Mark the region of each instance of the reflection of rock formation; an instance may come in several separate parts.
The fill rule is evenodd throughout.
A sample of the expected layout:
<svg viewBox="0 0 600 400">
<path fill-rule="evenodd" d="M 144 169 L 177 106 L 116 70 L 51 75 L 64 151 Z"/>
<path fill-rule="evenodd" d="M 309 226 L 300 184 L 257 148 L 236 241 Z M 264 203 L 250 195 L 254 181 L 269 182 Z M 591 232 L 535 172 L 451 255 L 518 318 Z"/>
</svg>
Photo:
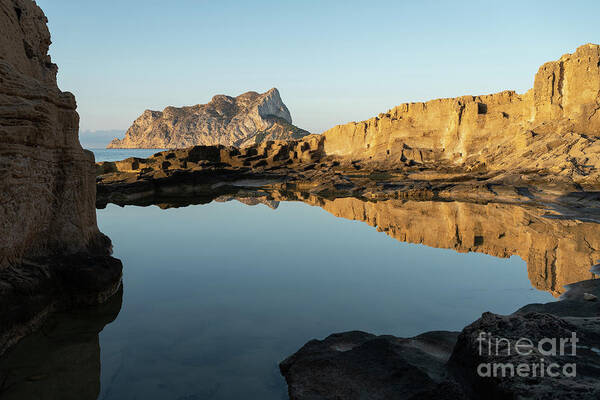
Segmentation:
<svg viewBox="0 0 600 400">
<path fill-rule="evenodd" d="M 529 278 L 536 288 L 550 292 L 555 295 L 562 293 L 564 285 L 594 277 L 589 269 L 600 256 L 600 230 L 598 224 L 573 220 L 557 219 L 544 217 L 545 210 L 502 204 L 475 204 L 471 203 L 391 200 L 375 202 L 368 202 L 353 198 L 340 198 L 332 200 L 310 197 L 305 202 L 321 207 L 336 216 L 348 219 L 364 221 L 400 241 L 427 245 L 432 247 L 453 249 L 460 252 L 480 252 L 499 257 L 519 256 L 527 262 Z"/>
<path fill-rule="evenodd" d="M 597 223 L 544 217 L 545 210 L 505 204 L 479 204 L 471 203 L 391 200 L 372 202 L 351 198 L 329 200 L 308 195 L 297 197 L 309 204 L 318 206 L 338 217 L 366 222 L 398 240 L 464 252 L 473 251 L 503 257 L 517 254 L 527 262 L 529 276 L 533 285 L 556 295 L 564 291 L 563 286 L 573 282 L 563 300 L 544 304 L 529 304 L 511 315 L 503 316 L 487 312 L 460 333 L 440 331 L 427 333 L 408 339 L 391 336 L 376 336 L 357 331 L 334 334 L 323 340 L 312 340 L 280 364 L 280 370 L 288 385 L 289 398 L 293 400 L 324 399 L 381 399 L 394 397 L 416 399 L 466 399 L 567 398 L 600 399 L 596 345 L 599 339 L 598 317 L 600 304 L 596 301 L 587 301 L 583 293 L 600 296 L 600 279 L 583 281 L 591 276 L 590 267 L 600 256 L 600 231 Z M 521 338 L 526 338 L 536 346 L 547 340 L 560 344 L 575 333 L 578 341 L 575 357 L 564 356 L 557 351 L 546 353 L 542 359 L 537 351 L 526 353 L 515 350 Z M 576 375 L 572 377 L 559 373 L 553 376 L 540 371 L 540 365 L 555 365 L 563 367 L 568 363 L 576 364 Z M 493 378 L 479 375 L 481 365 L 494 369 L 519 367 L 519 372 L 494 372 Z M 485 340 L 496 348 L 488 352 L 481 350 L 479 338 L 484 331 L 488 336 Z"/>
<path fill-rule="evenodd" d="M 240 197 L 224 195 L 216 198 L 214 201 L 219 202 L 226 202 L 236 200 L 241 203 L 246 205 L 253 206 L 260 204 L 266 205 L 268 207 L 274 210 L 278 208 L 280 202 L 268 199 L 267 195 L 254 197 Z"/>
<path fill-rule="evenodd" d="M 501 203 L 481 203 L 403 200 L 397 199 L 374 201 L 367 201 L 352 197 L 329 199 L 315 195 L 226 186 L 222 186 L 203 192 L 195 190 L 193 186 L 174 186 L 164 194 L 156 193 L 139 200 L 130 199 L 117 203 L 123 205 L 129 204 L 144 205 L 159 204 L 162 208 L 181 207 L 193 204 L 204 204 L 214 200 L 223 201 L 234 199 L 249 205 L 261 203 L 271 206 L 281 201 L 299 200 L 311 205 L 319 206 L 338 217 L 365 222 L 399 241 L 422 244 L 432 247 L 452 249 L 461 252 L 479 252 L 498 257 L 517 255 L 527 262 L 529 277 L 533 286 L 557 296 L 564 292 L 564 285 L 593 278 L 590 268 L 600 257 L 600 226 L 593 222 L 584 222 L 589 216 L 588 209 L 584 215 L 575 208 L 564 209 L 564 216 L 551 214 L 547 210 L 530 206 Z"/>
<path fill-rule="evenodd" d="M 0 396 L 3 400 L 22 399 L 59 399 L 96 400 L 100 392 L 100 350 L 98 333 L 107 325 L 115 319 L 121 309 L 122 289 L 110 301 L 100 306 L 84 310 L 76 314 L 56 314 L 48 320 L 43 329 L 24 339 L 0 360 Z"/>
</svg>

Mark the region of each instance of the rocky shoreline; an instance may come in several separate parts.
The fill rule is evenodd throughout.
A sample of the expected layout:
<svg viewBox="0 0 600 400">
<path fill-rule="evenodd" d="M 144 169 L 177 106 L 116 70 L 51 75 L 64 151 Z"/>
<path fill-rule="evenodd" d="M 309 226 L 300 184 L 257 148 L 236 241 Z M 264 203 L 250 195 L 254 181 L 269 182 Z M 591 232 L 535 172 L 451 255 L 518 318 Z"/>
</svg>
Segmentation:
<svg viewBox="0 0 600 400">
<path fill-rule="evenodd" d="M 129 204 L 180 190 L 187 184 L 191 193 L 211 195 L 217 186 L 249 186 L 282 191 L 301 191 L 329 198 L 344 197 L 359 197 L 369 199 L 391 199 L 398 198 L 449 201 L 489 202 L 551 206 L 571 213 L 585 206 L 585 214 L 594 220 L 600 213 L 600 195 L 595 186 L 584 187 L 571 179 L 538 171 L 490 171 L 468 172 L 457 167 L 399 166 L 383 169 L 378 165 L 322 154 L 323 139 L 315 135 L 302 141 L 278 142 L 266 142 L 261 145 L 241 149 L 223 146 L 196 146 L 185 149 L 162 151 L 148 158 L 131 158 L 115 162 L 100 162 L 97 166 L 97 205 L 106 203 Z M 181 196 L 190 194 L 184 191 Z"/>
<path fill-rule="evenodd" d="M 542 65 L 535 76 L 533 88 L 523 95 L 510 91 L 483 96 L 467 96 L 400 105 L 367 121 L 337 126 L 318 135 L 308 135 L 298 140 L 282 141 L 269 140 L 240 148 L 232 146 L 197 146 L 161 152 L 145 159 L 133 158 L 117 162 L 98 163 L 98 202 L 124 202 L 159 195 L 175 184 L 193 185 L 198 193 L 209 193 L 214 186 L 252 180 L 260 182 L 252 185 L 287 191 L 303 191 L 329 198 L 351 196 L 372 199 L 403 198 L 547 205 L 575 209 L 585 207 L 585 213 L 594 217 L 598 215 L 600 195 L 600 143 L 597 139 L 600 129 L 600 45 L 586 44 L 554 61 Z"/>
<path fill-rule="evenodd" d="M 42 10 L 31 0 L 0 0 L 0 95 L 3 107 L 0 113 L 1 241 L 0 253 L 0 355 L 43 324 L 56 311 L 98 304 L 121 292 L 122 263 L 111 255 L 111 241 L 98 230 L 94 208 L 113 203 L 121 205 L 201 203 L 244 192 L 247 202 L 257 193 L 270 203 L 279 196 L 317 203 L 337 214 L 360 219 L 408 241 L 507 256 L 516 254 L 527 257 L 532 282 L 564 298 L 558 302 L 528 305 L 508 316 L 487 313 L 460 332 L 431 332 L 407 339 L 356 332 L 339 333 L 307 344 L 280 364 L 291 399 L 566 398 L 599 398 L 600 286 L 597 280 L 579 279 L 592 271 L 580 271 L 599 259 L 600 241 L 586 223 L 600 223 L 600 48 L 590 43 L 539 68 L 532 89 L 524 94 L 508 91 L 495 94 L 403 104 L 366 121 L 337 126 L 319 135 L 308 135 L 291 125 L 291 116 L 274 89 L 262 95 L 250 92 L 236 98 L 218 97 L 198 111 L 205 123 L 200 133 L 209 134 L 213 110 L 251 109 L 250 121 L 232 111 L 223 121 L 223 141 L 204 136 L 203 142 L 249 144 L 242 148 L 221 145 L 192 147 L 161 152 L 151 157 L 94 164 L 92 155 L 81 148 L 77 136 L 79 121 L 74 96 L 57 88 L 57 68 L 48 55 L 50 36 Z M 182 129 L 192 125 L 197 114 L 187 117 L 188 109 L 167 108 L 164 112 L 145 112 L 123 142 L 117 140 L 112 146 L 132 147 L 143 143 L 147 125 L 156 135 L 154 145 L 175 147 L 188 142 L 169 142 L 164 129 L 185 116 Z M 485 376 L 479 367 L 487 364 L 532 365 L 542 361 L 563 369 L 560 375 Z M 521 337 L 536 342 L 567 339 L 577 333 L 576 355 L 548 353 L 539 347 L 525 356 L 517 351 Z M 519 213 L 511 224 L 500 218 L 502 230 L 461 222 L 462 211 L 476 218 L 484 211 L 493 217 L 511 215 L 503 206 L 532 207 L 536 211 Z M 418 205 L 419 200 L 496 207 L 494 211 L 471 208 L 434 207 L 429 215 Z M 381 217 L 395 200 L 407 206 L 411 213 L 389 213 L 389 224 Z M 93 337 L 119 311 L 111 308 L 109 316 L 93 326 Z M 428 231 L 403 229 L 405 221 L 425 223 Z M 503 343 L 494 354 L 481 352 L 481 344 Z M 564 235 L 573 235 L 577 246 L 561 246 Z M 443 214 L 453 223 L 443 227 L 434 224 Z M 580 280 L 563 293 L 562 284 Z M 303 138 L 289 141 L 267 140 L 280 137 Z M 578 367 L 575 375 L 565 369 L 567 364 Z M 514 243 L 504 238 L 516 231 Z M 535 239 L 548 242 L 536 247 Z M 100 354 L 92 348 L 94 360 Z M 356 204 L 354 200 L 377 205 Z"/>
<path fill-rule="evenodd" d="M 566 179 L 538 174 L 496 174 L 424 169 L 419 167 L 382 171 L 361 163 L 322 155 L 319 137 L 310 142 L 265 143 L 260 146 L 240 150 L 227 147 L 199 147 L 158 153 L 147 159 L 129 159 L 118 162 L 99 163 L 97 205 L 104 208 L 108 203 L 144 205 L 157 204 L 165 208 L 207 203 L 213 200 L 233 198 L 248 202 L 271 204 L 283 200 L 299 200 L 322 207 L 336 215 L 369 223 L 370 207 L 374 207 L 374 226 L 399 239 L 465 251 L 481 251 L 500 256 L 514 254 L 523 243 L 522 258 L 528 261 L 529 276 L 534 286 L 563 296 L 564 300 L 546 304 L 530 304 L 508 316 L 487 313 L 460 332 L 429 332 L 407 339 L 356 332 L 337 333 L 322 340 L 312 340 L 280 364 L 280 369 L 288 384 L 290 399 L 390 399 L 565 398 L 576 392 L 580 398 L 595 399 L 600 393 L 600 385 L 596 383 L 598 353 L 594 350 L 600 341 L 600 302 L 585 300 L 583 293 L 600 297 L 600 281 L 591 280 L 590 264 L 600 257 L 600 243 L 593 233 L 600 208 L 598 192 L 585 190 Z M 578 375 L 556 378 L 545 376 L 481 377 L 476 373 L 479 365 L 534 363 L 544 357 L 547 365 L 576 363 Z M 575 331 L 580 341 L 576 357 L 530 355 L 526 357 L 514 353 L 515 342 L 523 336 L 535 342 L 545 338 L 559 339 L 569 336 Z M 509 339 L 510 345 L 497 354 L 485 357 L 478 354 L 478 332 L 490 333 L 486 340 Z M 563 253 L 566 248 L 550 239 L 553 234 L 557 239 L 573 235 L 591 246 L 588 252 L 580 255 Z M 455 223 L 445 228 L 436 226 L 438 219 L 447 220 L 451 217 L 435 204 L 461 204 Z M 531 208 L 531 214 L 506 211 L 515 221 L 503 219 L 502 207 Z M 481 207 L 486 219 L 464 214 L 469 207 Z M 411 240 L 410 229 L 403 226 L 427 226 L 429 230 L 415 232 L 417 239 Z M 414 216 L 423 215 L 425 209 L 431 209 L 431 219 L 412 221 Z M 563 285 L 581 280 L 564 293 Z M 388 207 L 398 210 L 406 209 L 406 213 L 386 212 Z M 498 228 L 483 225 L 493 220 L 498 222 Z M 468 221 L 475 225 L 462 227 L 460 221 Z M 548 250 L 562 248 L 554 257 Z M 569 224 L 575 224 L 573 233 L 567 233 Z M 545 232 L 548 237 L 536 237 L 536 232 Z M 588 223 L 590 234 L 582 233 Z"/>
</svg>

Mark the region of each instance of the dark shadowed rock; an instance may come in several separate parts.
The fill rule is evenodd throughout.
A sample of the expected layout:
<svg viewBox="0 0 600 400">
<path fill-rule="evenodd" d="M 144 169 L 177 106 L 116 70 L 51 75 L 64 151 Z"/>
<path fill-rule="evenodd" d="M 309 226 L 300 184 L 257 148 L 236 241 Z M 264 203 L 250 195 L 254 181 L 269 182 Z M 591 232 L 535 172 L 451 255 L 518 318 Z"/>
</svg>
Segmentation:
<svg viewBox="0 0 600 400">
<path fill-rule="evenodd" d="M 117 317 L 121 307 L 122 289 L 106 303 L 67 313 L 58 313 L 51 316 L 40 330 L 22 340 L 0 360 L 0 397 L 4 400 L 43 399 L 79 400 L 96 400 L 100 393 L 101 360 L 100 353 L 99 332 Z"/>
<path fill-rule="evenodd" d="M 563 301 L 528 306 L 511 315 L 503 316 L 487 312 L 460 333 L 444 332 L 429 332 L 410 339 L 403 339 L 390 336 L 377 336 L 362 332 L 350 332 L 334 334 L 323 340 L 312 340 L 280 364 L 280 369 L 288 384 L 289 393 L 291 400 L 362 399 L 564 399 L 570 398 L 591 399 L 600 398 L 600 314 L 596 303 L 582 310 L 577 305 L 583 306 L 587 303 L 580 294 L 582 290 L 599 293 L 600 281 L 594 280 L 574 285 Z M 530 353 L 524 348 L 522 338 L 531 341 Z M 558 310 L 560 316 L 549 313 Z M 526 312 L 527 307 L 537 312 Z M 565 301 L 565 307 L 556 307 Z M 543 341 L 551 341 L 540 346 Z"/>
<path fill-rule="evenodd" d="M 339 399 L 413 399 L 434 396 L 441 398 L 462 398 L 461 389 L 452 383 L 447 382 L 448 376 L 444 366 L 449 356 L 456 339 L 457 333 L 449 332 L 432 332 L 409 339 L 399 339 L 392 336 L 379 336 L 357 331 L 331 335 L 322 341 L 316 340 L 310 341 L 294 354 L 280 364 L 280 369 L 288 384 L 290 399 L 297 400 Z"/>
<path fill-rule="evenodd" d="M 562 318 L 549 314 L 532 313 L 503 316 L 485 312 L 482 317 L 462 331 L 452 354 L 449 365 L 468 386 L 475 395 L 485 396 L 490 399 L 512 399 L 525 398 L 538 399 L 563 398 L 598 399 L 600 395 L 600 383 L 597 378 L 600 374 L 600 354 L 596 348 L 600 343 L 600 321 L 597 316 L 586 318 Z M 530 355 L 525 347 L 519 347 L 521 354 L 517 351 L 516 344 L 527 345 L 525 341 L 518 342 L 522 338 L 530 340 L 535 344 Z M 564 351 L 560 350 L 561 339 L 571 339 L 574 333 L 578 341 L 574 349 L 571 342 L 564 344 Z M 541 351 L 537 345 L 543 340 L 551 340 L 556 342 L 556 353 L 551 342 L 543 346 Z M 546 368 L 552 364 L 556 365 L 549 370 Z M 523 376 L 519 377 L 519 368 Z M 546 349 L 553 354 L 545 353 Z"/>
<path fill-rule="evenodd" d="M 51 257 L 25 261 L 18 265 L 0 269 L 0 299 L 2 306 L 0 314 L 0 355 L 24 336 L 32 332 L 39 327 L 50 313 L 78 306 L 94 305 L 106 301 L 118 290 L 121 284 L 122 266 L 121 261 L 112 257 L 84 253 L 71 255 Z"/>
</svg>

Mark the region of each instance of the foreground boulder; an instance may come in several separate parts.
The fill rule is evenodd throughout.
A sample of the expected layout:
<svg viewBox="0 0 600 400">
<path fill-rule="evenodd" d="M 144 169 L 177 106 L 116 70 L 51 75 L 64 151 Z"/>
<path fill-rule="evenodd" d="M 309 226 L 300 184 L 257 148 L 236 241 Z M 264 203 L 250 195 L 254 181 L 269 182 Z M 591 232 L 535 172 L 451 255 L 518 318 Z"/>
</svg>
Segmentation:
<svg viewBox="0 0 600 400">
<path fill-rule="evenodd" d="M 459 386 L 448 380 L 448 374 L 444 366 L 450 355 L 458 334 L 451 332 L 431 332 L 409 339 L 401 339 L 390 336 L 377 336 L 363 332 L 356 331 L 331 335 L 322 341 L 312 340 L 305 345 L 296 353 L 281 363 L 280 368 L 288 383 L 290 398 L 294 400 L 339 399 L 371 399 L 376 400 L 421 398 L 428 396 L 444 394 L 446 398 L 460 398 L 464 397 Z"/>
<path fill-rule="evenodd" d="M 292 125 L 292 119 L 289 111 L 283 102 L 277 89 L 274 88 L 264 93 L 248 92 L 236 97 L 221 95 L 214 96 L 210 103 L 178 108 L 169 106 L 162 111 L 146 110 L 127 131 L 124 138 L 113 140 L 106 148 L 182 148 L 195 145 L 227 145 L 239 147 L 256 144 L 268 140 L 289 140 L 301 138 L 309 133 Z"/>
<path fill-rule="evenodd" d="M 566 398 L 596 399 L 600 397 L 599 366 L 600 355 L 595 347 L 600 343 L 600 322 L 596 316 L 588 318 L 560 317 L 545 313 L 519 313 L 507 316 L 484 313 L 481 318 L 463 330 L 454 349 L 449 365 L 460 380 L 466 382 L 471 392 L 492 399 L 533 398 L 537 399 Z M 535 345 L 529 348 L 531 342 Z"/>
<path fill-rule="evenodd" d="M 600 397 L 599 367 L 600 353 L 600 303 L 584 300 L 583 291 L 600 295 L 600 283 L 596 281 L 584 281 L 571 287 L 565 300 L 546 304 L 529 305 L 511 315 L 505 316 L 487 313 L 460 332 L 429 332 L 410 339 L 396 338 L 392 336 L 376 336 L 361 332 L 346 332 L 332 335 L 321 341 L 312 340 L 280 364 L 280 369 L 288 384 L 290 400 L 359 399 L 363 400 L 392 399 L 559 399 L 567 398 L 596 399 Z"/>
<path fill-rule="evenodd" d="M 121 263 L 109 256 L 111 248 L 110 240 L 99 231 L 96 223 L 95 202 L 94 158 L 92 153 L 82 149 L 78 140 L 79 119 L 73 94 L 59 91 L 56 81 L 57 66 L 51 62 L 48 49 L 51 42 L 45 15 L 32 0 L 0 0 L 0 103 L 0 228 L 0 305 L 0 355 L 10 345 L 39 325 L 48 313 L 67 304 L 92 303 L 104 300 L 117 290 L 121 275 Z"/>
</svg>

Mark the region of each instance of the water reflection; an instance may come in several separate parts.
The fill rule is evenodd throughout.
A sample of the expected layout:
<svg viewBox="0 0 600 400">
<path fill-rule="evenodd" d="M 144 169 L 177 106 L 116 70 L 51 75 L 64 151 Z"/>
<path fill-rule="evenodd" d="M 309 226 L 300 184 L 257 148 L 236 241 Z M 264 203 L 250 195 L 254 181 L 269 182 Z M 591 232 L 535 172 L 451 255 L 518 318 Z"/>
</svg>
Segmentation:
<svg viewBox="0 0 600 400">
<path fill-rule="evenodd" d="M 451 249 L 461 253 L 477 252 L 503 258 L 517 255 L 527 263 L 528 276 L 534 288 L 550 292 L 555 298 L 565 292 L 564 285 L 596 277 L 589 269 L 600 260 L 600 231 L 598 223 L 587 221 L 579 212 L 567 217 L 552 213 L 548 209 L 510 204 L 494 203 L 480 204 L 476 203 L 402 200 L 397 199 L 374 201 L 349 197 L 329 199 L 309 194 L 274 191 L 263 192 L 235 189 L 233 193 L 204 198 L 202 203 L 212 200 L 221 201 L 236 200 L 248 205 L 262 203 L 276 210 L 279 201 L 299 201 L 322 208 L 337 217 L 364 222 L 399 241 L 425 245 L 429 247 Z M 154 199 L 153 203 L 164 209 L 195 204 L 194 200 L 183 198 Z"/>
<path fill-rule="evenodd" d="M 318 206 L 339 217 L 362 221 L 398 240 L 404 242 L 423 244 L 430 247 L 452 249 L 459 252 L 479 252 L 502 258 L 518 255 L 527 263 L 528 276 L 533 287 L 549 292 L 556 296 L 563 294 L 565 285 L 595 277 L 589 269 L 600 257 L 600 230 L 598 224 L 574 219 L 554 218 L 544 209 L 497 203 L 482 204 L 453 202 L 409 201 L 393 200 L 369 202 L 353 198 L 346 198 L 330 200 L 309 196 L 302 201 Z"/>
<path fill-rule="evenodd" d="M 24 339 L 0 360 L 0 397 L 4 400 L 43 399 L 80 400 L 96 400 L 100 392 L 100 374 L 101 368 L 100 355 L 99 332 L 116 318 L 121 308 L 122 298 L 122 288 L 109 302 L 102 305 L 69 313 L 59 313 L 52 315 L 42 329 Z"/>
<path fill-rule="evenodd" d="M 99 333 L 121 310 L 121 293 L 106 305 L 89 310 L 53 316 L 41 331 L 25 339 L 0 361 L 0 397 L 8 399 L 48 399 L 197 398 L 236 399 L 241 398 L 284 399 L 285 385 L 277 370 L 277 363 L 310 339 L 338 331 L 358 329 L 409 337 L 425 330 L 460 329 L 487 310 L 508 314 L 528 302 L 545 302 L 552 296 L 530 289 L 521 259 L 500 260 L 515 255 L 526 261 L 530 284 L 555 296 L 563 292 L 564 285 L 593 277 L 589 267 L 600 258 L 600 232 L 598 224 L 575 218 L 548 218 L 548 210 L 514 205 L 392 200 L 374 201 L 352 198 L 329 199 L 309 194 L 230 188 L 215 195 L 157 198 L 142 204 L 161 207 L 121 209 L 112 205 L 99 213 L 100 228 L 113 239 L 116 255 L 124 261 L 125 304 L 118 320 L 102 331 L 100 356 Z M 414 243 L 452 251 L 402 244 L 377 234 L 367 224 L 401 242 Z M 251 208 L 235 204 L 233 200 L 249 205 L 263 204 L 268 207 Z M 169 209 L 212 202 L 210 206 Z"/>
</svg>

